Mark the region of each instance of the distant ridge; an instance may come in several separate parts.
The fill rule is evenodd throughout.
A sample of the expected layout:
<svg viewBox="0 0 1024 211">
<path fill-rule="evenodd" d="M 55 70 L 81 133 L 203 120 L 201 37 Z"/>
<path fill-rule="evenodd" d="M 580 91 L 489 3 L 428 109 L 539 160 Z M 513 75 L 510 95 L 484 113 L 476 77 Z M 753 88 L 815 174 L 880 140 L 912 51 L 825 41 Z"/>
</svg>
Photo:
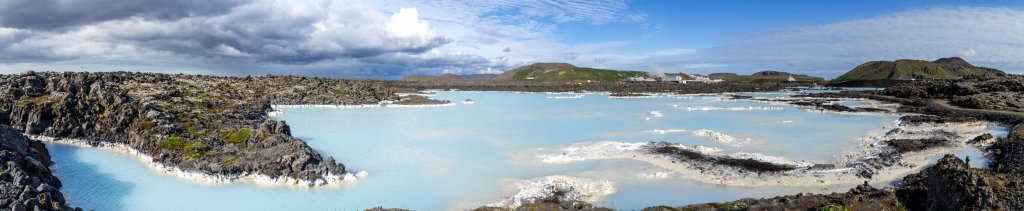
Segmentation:
<svg viewBox="0 0 1024 211">
<path fill-rule="evenodd" d="M 589 80 L 594 81 L 609 82 L 622 81 L 630 77 L 651 77 L 647 72 L 637 71 L 623 71 L 615 70 L 580 67 L 566 63 L 535 63 L 510 70 L 496 76 L 491 80 L 528 80 L 537 81 L 560 82 L 583 81 Z"/>
<path fill-rule="evenodd" d="M 404 81 L 444 81 L 467 80 L 489 80 L 498 75 L 496 74 L 480 74 L 458 75 L 449 73 L 445 73 L 440 76 L 416 75 L 403 77 L 399 80 Z"/>
<path fill-rule="evenodd" d="M 797 81 L 802 82 L 825 82 L 824 78 L 811 76 L 800 74 L 795 74 L 787 72 L 770 70 L 756 72 L 750 75 L 739 75 L 735 73 L 713 73 L 708 75 L 709 78 L 714 79 L 719 79 L 727 81 L 756 82 L 786 82 L 791 77 Z"/>
<path fill-rule="evenodd" d="M 858 66 L 846 73 L 831 81 L 835 83 L 839 83 L 859 81 L 882 80 L 899 80 L 922 79 L 948 79 L 962 76 L 977 75 L 1001 75 L 1006 74 L 999 70 L 991 68 L 975 66 L 958 57 L 952 57 L 948 58 L 943 58 L 933 61 L 903 59 L 894 61 L 871 61 Z"/>
</svg>

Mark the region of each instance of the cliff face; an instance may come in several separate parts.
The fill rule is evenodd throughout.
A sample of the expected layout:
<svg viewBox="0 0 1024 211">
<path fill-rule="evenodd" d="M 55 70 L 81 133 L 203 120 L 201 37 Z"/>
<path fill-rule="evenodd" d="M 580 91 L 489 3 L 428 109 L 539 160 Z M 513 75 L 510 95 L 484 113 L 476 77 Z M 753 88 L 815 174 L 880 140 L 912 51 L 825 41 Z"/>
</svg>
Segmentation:
<svg viewBox="0 0 1024 211">
<path fill-rule="evenodd" d="M 0 124 L 6 124 L 26 134 L 62 138 L 79 139 L 94 145 L 110 143 L 124 145 L 153 157 L 155 162 L 184 169 L 234 177 L 250 174 L 260 174 L 280 179 L 288 178 L 323 183 L 328 175 L 340 175 L 345 172 L 344 166 L 330 158 L 325 159 L 299 139 L 292 137 L 287 123 L 268 119 L 266 113 L 271 110 L 270 104 L 362 104 L 399 99 L 393 92 L 377 82 L 297 77 L 270 77 L 248 78 L 115 72 L 111 73 L 41 73 L 27 72 L 20 75 L 0 75 Z"/>
<path fill-rule="evenodd" d="M 61 182 L 49 171 L 50 157 L 44 145 L 38 141 L 29 140 L 17 130 L 0 124 L 0 161 L 4 162 L 4 167 L 0 169 L 0 208 L 14 210 L 74 210 L 65 203 L 64 195 L 60 192 Z"/>
</svg>

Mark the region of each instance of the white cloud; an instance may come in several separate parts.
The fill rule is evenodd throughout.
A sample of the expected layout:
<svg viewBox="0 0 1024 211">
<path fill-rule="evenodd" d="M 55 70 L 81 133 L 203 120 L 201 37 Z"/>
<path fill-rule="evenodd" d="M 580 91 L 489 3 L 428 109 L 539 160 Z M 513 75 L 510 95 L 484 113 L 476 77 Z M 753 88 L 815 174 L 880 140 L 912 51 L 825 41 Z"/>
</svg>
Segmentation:
<svg viewBox="0 0 1024 211">
<path fill-rule="evenodd" d="M 558 1 L 538 0 L 464 1 L 445 0 L 437 1 L 401 0 L 368 1 L 346 0 L 309 0 L 287 1 L 263 0 L 224 0 L 206 4 L 192 3 L 150 8 L 139 4 L 104 0 L 107 8 L 149 8 L 142 13 L 129 11 L 112 11 L 109 15 L 91 16 L 86 20 L 74 20 L 93 7 L 70 7 L 66 10 L 55 10 L 51 16 L 66 21 L 59 24 L 36 22 L 39 17 L 10 15 L 0 22 L 0 63 L 12 64 L 25 63 L 115 63 L 127 62 L 171 69 L 209 69 L 210 73 L 238 74 L 255 69 L 272 69 L 303 70 L 331 75 L 377 75 L 385 77 L 410 73 L 433 73 L 445 70 L 461 73 L 502 70 L 530 62 L 547 61 L 566 54 L 565 50 L 573 47 L 562 44 L 552 33 L 559 23 L 579 21 L 597 24 L 622 21 L 642 21 L 646 15 L 627 11 L 626 0 L 602 0 L 594 1 L 572 0 Z M 89 5 L 85 0 L 65 0 L 63 5 Z M 346 69 L 345 73 L 316 72 L 328 69 Z M 584 55 L 588 49 L 576 50 Z M 163 62 L 171 60 L 190 62 Z"/>
<path fill-rule="evenodd" d="M 973 49 L 969 49 L 964 51 L 963 51 L 959 53 L 959 56 L 964 57 L 973 57 L 977 55 L 977 52 Z"/>
</svg>

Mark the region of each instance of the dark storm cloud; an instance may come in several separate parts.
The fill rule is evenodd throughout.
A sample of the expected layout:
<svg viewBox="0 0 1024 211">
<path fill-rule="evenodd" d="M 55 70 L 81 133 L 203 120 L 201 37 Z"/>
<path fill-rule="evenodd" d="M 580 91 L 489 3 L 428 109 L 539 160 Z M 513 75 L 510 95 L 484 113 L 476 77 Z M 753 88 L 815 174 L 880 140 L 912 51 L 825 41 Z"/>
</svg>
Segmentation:
<svg viewBox="0 0 1024 211">
<path fill-rule="evenodd" d="M 70 1 L 64 0 L 5 0 L 0 3 L 0 26 L 41 30 L 50 30 L 67 28 L 99 22 L 132 17 L 139 17 L 165 20 L 169 20 L 192 16 L 202 16 L 225 13 L 236 6 L 249 2 L 249 0 L 74 0 Z"/>
<path fill-rule="evenodd" d="M 349 1 L 283 1 L 259 0 L 246 4 L 236 1 L 162 1 L 149 4 L 139 1 L 122 2 L 102 0 L 98 2 L 46 0 L 38 2 L 20 1 L 4 3 L 4 9 L 18 14 L 4 14 L 0 16 L 0 63 L 36 62 L 109 57 L 148 59 L 169 56 L 188 58 L 201 58 L 205 61 L 228 60 L 272 64 L 299 65 L 343 59 L 354 59 L 359 63 L 367 63 L 358 60 L 373 57 L 388 58 L 388 54 L 418 55 L 450 43 L 450 39 L 439 35 L 425 22 L 419 19 L 415 9 L 405 9 L 394 14 L 352 6 Z M 56 12 L 51 16 L 26 13 L 27 8 L 53 8 Z M 104 14 L 87 14 L 89 10 L 112 11 Z M 32 17 L 20 17 L 21 13 Z"/>
</svg>

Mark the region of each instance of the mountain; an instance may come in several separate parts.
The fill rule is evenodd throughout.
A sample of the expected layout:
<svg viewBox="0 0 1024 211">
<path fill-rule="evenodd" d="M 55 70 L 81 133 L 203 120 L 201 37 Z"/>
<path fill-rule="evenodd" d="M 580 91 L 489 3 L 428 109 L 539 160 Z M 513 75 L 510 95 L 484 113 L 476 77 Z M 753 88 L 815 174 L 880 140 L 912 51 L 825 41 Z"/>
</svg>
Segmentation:
<svg viewBox="0 0 1024 211">
<path fill-rule="evenodd" d="M 469 74 L 467 75 L 461 75 L 460 77 L 466 80 L 490 80 L 498 75 L 499 74 Z"/>
<path fill-rule="evenodd" d="M 712 79 L 719 79 L 729 81 L 754 82 L 787 82 L 790 76 L 799 82 L 822 82 L 826 81 L 822 77 L 817 77 L 800 74 L 794 74 L 786 72 L 767 70 L 765 71 L 756 72 L 750 75 L 739 75 L 735 73 L 714 73 L 707 75 Z"/>
<path fill-rule="evenodd" d="M 416 75 L 411 76 L 407 76 L 400 79 L 402 81 L 442 81 L 465 80 L 489 80 L 498 74 L 479 74 L 459 75 L 448 73 L 446 73 L 440 76 Z"/>
<path fill-rule="evenodd" d="M 877 80 L 899 80 L 922 79 L 947 79 L 961 76 L 978 75 L 1002 75 L 1006 73 L 992 68 L 975 66 L 958 57 L 951 57 L 931 61 L 903 59 L 894 61 L 871 61 L 860 65 L 831 81 L 837 83 L 854 81 Z"/>
<path fill-rule="evenodd" d="M 751 75 L 752 81 L 757 82 L 786 82 L 791 76 L 795 81 L 808 82 L 825 82 L 825 79 L 821 77 L 810 76 L 802 74 L 794 74 L 786 72 L 778 71 L 767 70 L 767 71 L 756 72 Z"/>
<path fill-rule="evenodd" d="M 566 63 L 535 63 L 504 72 L 490 80 L 527 80 L 557 82 L 580 81 L 589 80 L 607 82 L 623 81 L 627 78 L 636 76 L 651 77 L 647 72 L 637 71 L 622 71 L 614 70 L 579 67 Z"/>
</svg>

